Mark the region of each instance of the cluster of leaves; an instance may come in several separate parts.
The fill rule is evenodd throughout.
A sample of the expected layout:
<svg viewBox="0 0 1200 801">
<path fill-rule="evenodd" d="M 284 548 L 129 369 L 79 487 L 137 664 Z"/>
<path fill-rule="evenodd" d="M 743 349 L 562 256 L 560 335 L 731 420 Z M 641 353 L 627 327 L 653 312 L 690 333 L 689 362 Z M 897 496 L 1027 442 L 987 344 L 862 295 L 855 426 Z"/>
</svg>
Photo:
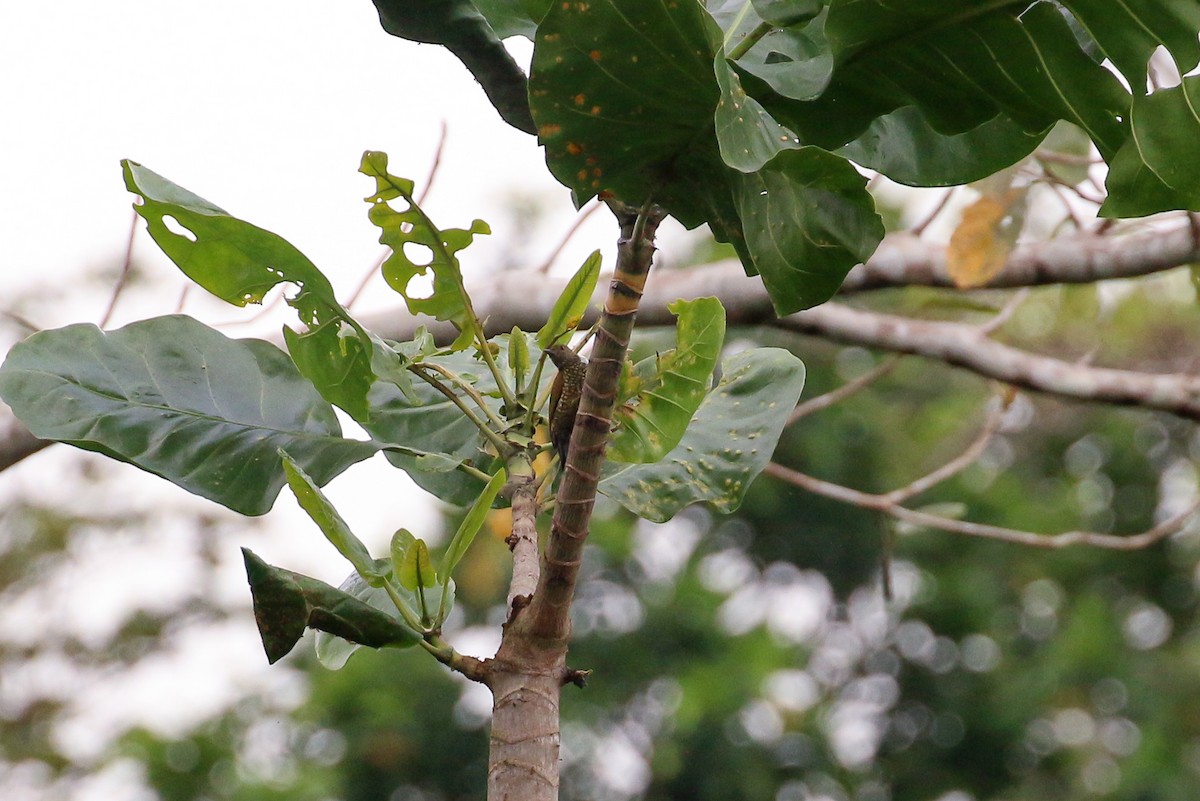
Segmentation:
<svg viewBox="0 0 1200 801">
<path fill-rule="evenodd" d="M 306 329 L 283 328 L 287 352 L 264 340 L 233 340 L 185 315 L 154 318 L 109 333 L 87 324 L 38 333 L 13 348 L 0 371 L 0 395 L 38 437 L 66 442 L 140 467 L 245 515 L 264 514 L 286 482 L 318 527 L 356 569 L 341 589 L 267 565 L 248 552 L 246 560 L 267 655 L 273 662 L 289 651 L 307 626 L 324 632 L 319 648 L 327 664 L 340 665 L 356 646 L 435 644 L 453 597 L 451 573 L 511 476 L 532 476 L 534 459 L 544 446 L 535 441 L 544 361 L 530 355 L 571 337 L 589 302 L 601 267 L 598 253 L 585 260 L 537 334 L 515 330 L 488 340 L 465 289 L 457 254 L 489 227 L 478 219 L 467 229 L 438 229 L 413 199 L 413 182 L 388 173 L 386 154 L 367 152 L 360 169 L 376 183 L 368 214 L 392 252 L 381 268 L 387 283 L 403 297 L 411 313 L 451 322 L 460 334 L 444 348 L 422 329 L 411 342 L 389 342 L 366 330 L 336 298 L 330 281 L 295 247 L 131 161 L 124 162 L 125 181 L 154 240 L 190 278 L 218 297 L 238 306 L 259 302 L 280 283 L 295 288 L 287 298 Z M 677 347 L 629 370 L 617 456 L 626 464 L 606 477 L 600 488 L 640 515 L 663 521 L 694 501 L 710 501 L 724 509 L 736 508 L 749 483 L 765 466 L 789 408 L 803 388 L 803 365 L 784 350 L 743 352 L 724 364 L 714 387 L 725 327 L 721 303 L 708 298 L 678 304 Z M 374 560 L 319 489 L 348 467 L 379 452 L 441 500 L 472 509 L 435 573 L 425 543 L 402 529 L 395 535 L 390 559 Z M 370 436 L 366 441 L 344 437 L 334 407 L 351 416 Z M 431 278 L 432 292 L 419 294 L 411 285 L 420 275 Z"/>
<path fill-rule="evenodd" d="M 1066 120 L 1086 132 L 1110 167 L 1104 214 L 1121 218 L 1180 208 L 1200 209 L 1200 173 L 1190 152 L 1199 127 L 1200 76 L 1185 77 L 1179 87 L 1147 91 L 1149 58 L 1162 47 L 1184 74 L 1200 61 L 1200 5 L 1176 0 L 1157 0 L 1117 6 L 1093 0 L 948 0 L 900 5 L 879 0 L 656 0 L 633 4 L 604 0 L 441 0 L 414 10 L 395 0 L 374 0 L 386 30 L 396 35 L 444 44 L 462 58 L 493 98 L 508 89 L 500 113 L 524 131 L 530 128 L 512 88 L 518 79 L 500 39 L 520 34 L 535 42 L 527 102 L 551 172 L 583 201 L 605 190 L 634 203 L 651 196 L 688 227 L 707 222 L 718 239 L 733 244 L 749 274 L 761 274 L 781 315 L 822 302 L 836 290 L 847 270 L 872 252 L 884 231 L 853 161 L 908 185 L 937 186 L 974 182 L 1022 159 L 1036 148 L 1057 120 Z M 434 17 L 456 20 L 440 30 L 430 24 Z"/>
</svg>

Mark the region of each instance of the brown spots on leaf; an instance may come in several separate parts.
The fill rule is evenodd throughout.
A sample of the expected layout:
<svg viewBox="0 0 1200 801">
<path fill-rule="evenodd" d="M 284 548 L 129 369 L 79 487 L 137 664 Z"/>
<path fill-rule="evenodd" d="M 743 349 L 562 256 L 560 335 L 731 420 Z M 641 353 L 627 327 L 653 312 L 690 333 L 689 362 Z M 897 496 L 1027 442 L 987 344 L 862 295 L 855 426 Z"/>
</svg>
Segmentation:
<svg viewBox="0 0 1200 801">
<path fill-rule="evenodd" d="M 582 93 L 577 93 L 573 99 L 574 103 L 578 106 L 582 106 L 586 101 L 586 96 Z"/>
<path fill-rule="evenodd" d="M 558 124 L 549 123 L 539 127 L 538 132 L 540 138 L 547 139 L 561 135 L 562 131 L 561 126 Z"/>
<path fill-rule="evenodd" d="M 601 111 L 601 107 L 598 105 L 593 105 L 590 110 L 590 113 L 595 116 L 599 115 Z"/>
<path fill-rule="evenodd" d="M 588 177 L 588 173 L 586 169 L 582 169 L 578 171 L 576 178 L 581 183 L 586 181 Z"/>
<path fill-rule="evenodd" d="M 602 168 L 596 167 L 592 169 L 592 174 L 597 178 L 601 177 L 603 173 Z"/>
<path fill-rule="evenodd" d="M 566 145 L 566 149 L 569 154 L 573 156 L 578 156 L 583 152 L 583 148 L 578 144 L 574 142 L 568 142 Z"/>
<path fill-rule="evenodd" d="M 602 56 L 601 51 L 597 50 L 593 50 L 589 52 L 589 57 L 595 62 L 601 61 Z"/>
</svg>

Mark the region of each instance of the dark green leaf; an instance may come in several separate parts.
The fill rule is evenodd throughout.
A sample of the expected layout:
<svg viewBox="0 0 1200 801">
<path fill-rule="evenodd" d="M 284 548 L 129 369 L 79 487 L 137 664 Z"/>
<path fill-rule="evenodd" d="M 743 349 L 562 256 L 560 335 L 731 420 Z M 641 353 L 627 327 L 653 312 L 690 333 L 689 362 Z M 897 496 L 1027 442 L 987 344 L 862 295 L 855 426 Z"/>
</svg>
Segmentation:
<svg viewBox="0 0 1200 801">
<path fill-rule="evenodd" d="M 482 453 L 483 439 L 478 429 L 451 401 L 424 381 L 414 381 L 412 397 L 406 396 L 394 386 L 379 381 L 373 388 L 370 397 L 372 412 L 371 419 L 362 425 L 379 442 L 402 443 L 410 452 L 384 450 L 388 461 L 406 471 L 417 484 L 446 503 L 462 506 L 472 503 L 484 487 L 484 483 L 452 468 L 465 461 L 485 469 L 490 462 Z M 495 385 L 485 367 L 465 352 L 425 359 L 440 364 L 460 375 L 475 377 L 477 387 L 493 410 L 499 411 L 501 403 L 486 394 L 495 390 Z M 444 459 L 438 462 L 413 456 L 411 450 L 442 454 Z"/>
<path fill-rule="evenodd" d="M 776 26 L 785 27 L 804 22 L 816 16 L 822 9 L 824 5 L 824 0 L 752 0 L 753 8 L 762 19 Z"/>
<path fill-rule="evenodd" d="M 952 186 L 976 181 L 1020 161 L 1036 148 L 1048 132 L 1029 133 L 1002 115 L 961 134 L 942 134 L 932 128 L 921 110 L 913 106 L 906 106 L 875 119 L 857 139 L 837 150 L 838 154 L 862 166 L 879 171 L 898 183 L 916 186 Z"/>
<path fill-rule="evenodd" d="M 355 643 L 375 648 L 388 646 L 405 647 L 415 645 L 421 638 L 419 634 L 391 616 L 349 594 L 315 579 L 267 564 L 250 551 L 243 548 L 244 561 L 253 598 L 255 617 L 269 662 L 274 663 L 290 652 L 301 637 L 306 627 L 324 631 Z"/>
<path fill-rule="evenodd" d="M 1200 58 L 1200 44 L 1196 33 L 1200 30 L 1200 4 L 1192 0 L 1138 0 L 1134 2 L 1114 2 L 1110 0 L 1062 0 L 1104 52 L 1124 75 L 1137 96 L 1145 93 L 1148 61 L 1155 50 L 1160 44 L 1167 49 L 1184 73 L 1195 66 Z"/>
<path fill-rule="evenodd" d="M 672 185 L 682 176 L 679 160 L 712 125 L 712 114 L 720 95 L 711 69 L 719 31 L 699 3 L 655 0 L 633 3 L 598 0 L 594 2 L 553 4 L 538 29 L 530 82 L 530 102 L 550 169 L 557 178 L 572 189 L 579 205 L 603 189 L 636 204 L 651 196 L 676 213 L 672 200 L 685 194 Z"/>
<path fill-rule="evenodd" d="M 381 586 L 373 587 L 365 581 L 359 573 L 355 570 L 339 585 L 338 590 L 346 593 L 391 617 L 395 615 L 396 607 L 386 589 Z M 350 641 L 324 631 L 317 631 L 314 640 L 315 652 L 318 659 L 325 668 L 332 670 L 337 670 L 344 666 L 349 657 L 362 646 Z M 390 568 L 387 560 L 377 560 L 376 572 L 387 575 Z M 401 618 L 400 623 L 406 625 Z"/>
<path fill-rule="evenodd" d="M 1135 99 L 1130 114 L 1133 134 L 1113 159 L 1107 179 L 1108 197 L 1100 211 L 1101 215 L 1122 217 L 1139 216 L 1174 209 L 1200 210 L 1200 160 L 1196 156 L 1200 132 L 1200 75 L 1184 78 L 1182 85 Z"/>
<path fill-rule="evenodd" d="M 374 454 L 376 445 L 343 438 L 334 412 L 277 347 L 259 340 L 233 340 L 186 316 L 170 316 L 138 322 L 112 332 L 81 324 L 35 334 L 13 348 L 0 372 L 0 395 L 35 435 L 103 453 L 159 475 L 188 490 L 247 515 L 268 512 L 285 480 L 277 451 L 283 447 L 319 485 L 326 483 L 350 465 Z"/>
<path fill-rule="evenodd" d="M 667 521 L 688 504 L 707 501 L 726 514 L 738 508 L 752 480 L 767 466 L 788 417 L 800 395 L 805 375 L 803 363 L 789 352 L 773 348 L 757 348 L 741 352 L 723 363 L 723 378 L 704 401 L 678 446 L 658 463 L 639 465 L 609 464 L 599 490 L 639 516 L 655 522 Z"/>
<path fill-rule="evenodd" d="M 501 37 L 518 33 L 528 33 L 533 16 L 520 14 L 521 7 L 527 5 L 509 0 L 481 0 L 479 7 L 467 0 L 374 0 L 383 29 L 392 35 L 413 41 L 443 45 L 458 57 L 474 76 L 504 120 L 517 129 L 533 134 L 535 129 L 529 110 L 526 77 L 501 41 Z M 499 34 L 489 22 L 500 26 Z M 479 8 L 486 8 L 487 19 Z"/>
<path fill-rule="evenodd" d="M 614 420 L 619 426 L 607 450 L 608 458 L 616 462 L 645 463 L 658 461 L 677 445 L 709 390 L 712 375 L 723 346 L 725 331 L 725 313 L 719 299 L 709 297 L 690 301 L 678 300 L 667 306 L 678 317 L 676 333 L 677 347 L 645 360 L 651 371 L 639 364 L 636 372 L 640 377 L 638 394 L 615 411 Z"/>
<path fill-rule="evenodd" d="M 885 233 L 863 178 L 847 161 L 812 146 L 782 152 L 757 173 L 740 176 L 736 199 L 742 217 L 747 247 L 780 316 L 824 302 L 835 293 L 850 268 L 869 257 Z"/>
</svg>

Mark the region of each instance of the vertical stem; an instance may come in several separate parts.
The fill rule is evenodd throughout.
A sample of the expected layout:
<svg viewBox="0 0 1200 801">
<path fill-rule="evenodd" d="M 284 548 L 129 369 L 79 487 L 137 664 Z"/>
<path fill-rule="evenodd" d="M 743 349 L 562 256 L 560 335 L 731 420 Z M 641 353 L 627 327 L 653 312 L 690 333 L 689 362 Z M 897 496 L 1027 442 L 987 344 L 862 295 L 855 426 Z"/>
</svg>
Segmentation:
<svg viewBox="0 0 1200 801">
<path fill-rule="evenodd" d="M 551 528 L 531 600 L 516 592 L 516 583 L 530 577 L 515 574 L 509 617 L 498 654 L 488 664 L 488 684 L 494 696 L 488 779 L 488 801 L 557 801 L 559 779 L 559 691 L 566 681 L 581 682 L 582 675 L 566 669 L 566 657 L 570 628 L 569 612 L 610 428 L 618 381 L 653 252 L 655 231 L 666 213 L 650 205 L 640 211 L 610 201 L 621 227 L 617 262 L 599 331 L 593 348 Z M 518 497 L 514 495 L 514 553 L 518 545 Z"/>
</svg>

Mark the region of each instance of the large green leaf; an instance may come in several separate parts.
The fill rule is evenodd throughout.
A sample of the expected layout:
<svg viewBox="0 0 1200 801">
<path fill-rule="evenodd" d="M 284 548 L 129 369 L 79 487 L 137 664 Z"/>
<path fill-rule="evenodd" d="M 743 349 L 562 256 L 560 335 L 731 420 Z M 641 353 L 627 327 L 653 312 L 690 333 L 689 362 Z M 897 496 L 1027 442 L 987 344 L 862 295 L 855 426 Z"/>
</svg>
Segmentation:
<svg viewBox="0 0 1200 801">
<path fill-rule="evenodd" d="M 712 375 L 723 346 L 725 333 L 725 312 L 718 298 L 708 297 L 689 301 L 677 300 L 667 308 L 678 317 L 676 329 L 677 347 L 647 359 L 634 369 L 640 384 L 638 393 L 615 411 L 614 420 L 619 426 L 607 450 L 607 457 L 616 462 L 647 463 L 658 461 L 678 444 L 694 415 L 710 389 Z"/>
<path fill-rule="evenodd" d="M 259 340 L 233 340 L 184 315 L 150 319 L 108 333 L 85 323 L 35 334 L 13 348 L 0 371 L 0 396 L 36 436 L 103 453 L 159 475 L 188 490 L 247 515 L 268 512 L 285 480 L 277 451 L 283 447 L 318 484 L 325 484 L 350 465 L 374 454 L 375 444 L 344 439 L 333 411 L 278 347 Z"/>
<path fill-rule="evenodd" d="M 310 330 L 302 335 L 285 328 L 286 342 L 300 371 L 312 381 L 325 398 L 361 421 L 367 416 L 366 393 L 373 379 L 370 368 L 371 344 L 365 332 L 336 299 L 332 285 L 302 252 L 279 236 L 237 218 L 134 161 L 122 161 L 126 188 L 143 200 L 135 209 L 146 221 L 148 231 L 157 244 L 189 278 L 224 301 L 240 306 L 261 302 L 267 292 L 282 282 L 296 285 L 300 291 L 286 299 Z M 353 337 L 342 336 L 343 322 L 353 330 Z"/>
<path fill-rule="evenodd" d="M 539 26 L 530 79 L 530 103 L 551 172 L 573 191 L 579 205 L 604 189 L 633 204 L 652 196 L 688 224 L 688 214 L 679 208 L 687 205 L 686 181 L 679 158 L 698 145 L 715 157 L 711 129 L 719 95 L 712 70 L 718 30 L 699 3 L 650 0 L 634 3 L 600 0 L 584 3 L 554 3 Z"/>
<path fill-rule="evenodd" d="M 1030 135 L 1042 132 L 1059 118 L 1084 128 L 1107 158 L 1123 143 L 1127 131 L 1121 121 L 1130 99 L 1115 77 L 1086 53 L 1062 14 L 1051 3 L 997 3 L 990 0 L 932 0 L 917 4 L 899 4 L 875 0 L 832 0 L 827 15 L 807 24 L 822 25 L 835 62 L 832 80 L 819 99 L 806 104 L 747 85 L 781 124 L 796 132 L 802 142 L 834 149 L 859 136 L 876 118 L 905 106 L 917 106 L 935 131 L 949 135 L 967 132 L 1002 114 Z"/>
<path fill-rule="evenodd" d="M 1184 72 L 1195 66 L 1200 58 L 1200 41 L 1197 36 L 1200 26 L 1200 3 L 1189 0 L 1062 0 L 1102 50 L 1123 74 L 1136 95 L 1145 94 L 1148 61 L 1155 49 L 1161 45 L 1167 49 Z"/>
<path fill-rule="evenodd" d="M 371 221 L 381 229 L 380 242 L 392 250 L 382 267 L 383 275 L 390 287 L 402 295 L 410 312 L 414 314 L 426 314 L 455 325 L 460 334 L 452 346 L 456 350 L 468 347 L 479 332 L 479 323 L 474 314 L 463 281 L 457 253 L 471 244 L 475 235 L 491 233 L 483 220 L 475 220 L 469 229 L 438 229 L 415 202 L 413 182 L 389 174 L 387 153 L 368 151 L 363 154 L 360 172 L 375 179 L 377 192 L 365 199 L 372 204 L 369 214 Z M 432 273 L 432 291 L 426 296 L 409 286 L 413 279 Z M 398 212 L 388 202 L 399 199 L 408 207 Z"/>
<path fill-rule="evenodd" d="M 1018 162 L 1038 147 L 1048 132 L 1029 133 L 1002 114 L 968 131 L 958 134 L 943 134 L 933 129 L 922 111 L 914 106 L 906 106 L 875 119 L 862 134 L 835 152 L 862 166 L 879 171 L 898 183 L 916 186 L 952 186 L 976 181 Z"/>
<path fill-rule="evenodd" d="M 392 464 L 405 470 L 417 484 L 446 503 L 463 506 L 472 503 L 484 486 L 482 482 L 453 468 L 464 461 L 487 470 L 490 460 L 483 451 L 484 441 L 479 429 L 446 397 L 424 381 L 414 381 L 411 396 L 391 385 L 379 381 L 372 389 L 370 397 L 372 416 L 363 426 L 377 441 L 402 444 L 410 449 L 445 455 L 439 460 L 415 455 L 411 452 L 387 450 L 384 455 Z M 426 357 L 426 361 L 435 362 L 460 375 L 474 379 L 476 386 L 494 411 L 500 410 L 501 401 L 486 395 L 496 389 L 487 368 L 465 351 L 444 356 Z"/>
<path fill-rule="evenodd" d="M 863 177 L 846 161 L 818 148 L 808 147 L 780 153 L 760 171 L 739 177 L 736 199 L 743 220 L 745 243 L 780 316 L 826 301 L 837 290 L 849 269 L 868 258 L 883 237 L 884 231 Z"/>
<path fill-rule="evenodd" d="M 389 34 L 413 41 L 443 45 L 458 57 L 482 86 L 489 99 L 506 122 L 527 133 L 535 133 L 527 97 L 525 75 L 501 42 L 501 37 L 519 33 L 529 35 L 534 18 L 528 11 L 532 4 L 501 0 L 480 0 L 477 4 L 467 0 L 374 0 L 382 26 Z"/>
<path fill-rule="evenodd" d="M 803 363 L 788 351 L 772 348 L 757 348 L 741 352 L 724 362 L 722 379 L 704 401 L 679 444 L 662 460 L 654 464 L 628 465 L 609 463 L 598 489 L 639 516 L 657 522 L 667 521 L 688 504 L 710 501 L 720 512 L 731 512 L 739 506 L 752 480 L 767 466 L 788 417 L 802 391 L 805 373 Z"/>
<path fill-rule="evenodd" d="M 1108 197 L 1101 209 L 1101 215 L 1123 217 L 1140 216 L 1172 209 L 1200 210 L 1200 161 L 1197 157 L 1197 143 L 1200 139 L 1200 76 L 1186 77 L 1180 86 L 1161 90 L 1134 100 L 1131 112 L 1132 135 L 1113 160 L 1107 179 Z"/>
<path fill-rule="evenodd" d="M 274 663 L 290 652 L 308 627 L 323 631 L 357 644 L 375 648 L 389 647 L 411 647 L 421 640 L 421 635 L 391 615 L 350 594 L 310 577 L 267 564 L 248 549 L 242 548 L 245 566 L 253 597 L 255 617 L 269 662 Z"/>
<path fill-rule="evenodd" d="M 722 95 L 714 115 L 715 130 L 722 159 L 726 164 L 741 172 L 755 172 L 783 150 L 799 147 L 794 133 L 778 123 L 757 100 L 747 95 L 738 76 L 724 56 L 718 55 L 714 63 L 714 72 Z"/>
</svg>

